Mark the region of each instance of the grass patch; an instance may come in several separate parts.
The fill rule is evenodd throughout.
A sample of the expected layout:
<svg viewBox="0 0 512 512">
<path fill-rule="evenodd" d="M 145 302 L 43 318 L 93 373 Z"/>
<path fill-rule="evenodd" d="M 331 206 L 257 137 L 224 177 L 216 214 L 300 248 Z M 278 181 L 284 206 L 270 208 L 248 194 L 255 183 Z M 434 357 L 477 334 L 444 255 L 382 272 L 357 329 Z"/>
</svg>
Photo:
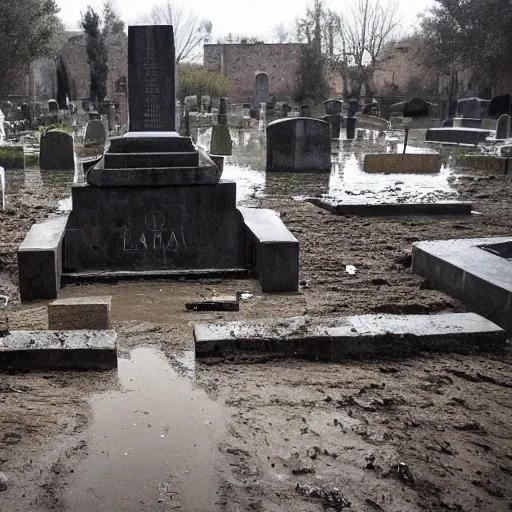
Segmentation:
<svg viewBox="0 0 512 512">
<path fill-rule="evenodd" d="M 23 147 L 0 147 L 0 166 L 9 169 L 24 169 L 24 154 Z"/>
</svg>

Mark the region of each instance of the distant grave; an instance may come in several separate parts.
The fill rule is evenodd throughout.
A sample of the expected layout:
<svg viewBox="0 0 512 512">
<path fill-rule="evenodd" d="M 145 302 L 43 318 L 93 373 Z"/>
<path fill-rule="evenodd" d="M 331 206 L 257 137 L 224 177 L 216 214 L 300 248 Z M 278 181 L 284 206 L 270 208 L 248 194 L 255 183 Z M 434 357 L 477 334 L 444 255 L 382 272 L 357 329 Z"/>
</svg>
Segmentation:
<svg viewBox="0 0 512 512">
<path fill-rule="evenodd" d="M 331 172 L 331 131 L 330 124 L 325 121 L 313 118 L 297 117 L 277 120 L 267 125 L 267 156 L 266 167 L 267 171 L 286 172 Z"/>
<path fill-rule="evenodd" d="M 73 140 L 73 136 L 65 131 L 57 130 L 50 130 L 42 134 L 40 140 L 40 152 L 39 165 L 42 170 L 75 170 L 75 160 Z"/>
</svg>

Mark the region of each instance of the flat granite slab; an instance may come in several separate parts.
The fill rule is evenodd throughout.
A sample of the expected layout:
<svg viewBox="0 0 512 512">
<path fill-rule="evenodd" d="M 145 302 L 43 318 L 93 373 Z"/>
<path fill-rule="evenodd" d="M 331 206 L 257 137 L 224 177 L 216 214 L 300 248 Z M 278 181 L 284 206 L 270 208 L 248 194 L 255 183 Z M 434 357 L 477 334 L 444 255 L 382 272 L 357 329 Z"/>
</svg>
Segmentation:
<svg viewBox="0 0 512 512">
<path fill-rule="evenodd" d="M 462 301 L 472 310 L 485 315 L 508 332 L 512 334 L 512 262 L 509 257 L 509 253 L 512 248 L 512 237 L 493 237 L 489 238 L 457 239 L 414 243 L 412 251 L 412 271 L 426 279 L 432 288 L 448 294 Z"/>
<path fill-rule="evenodd" d="M 4 337 L 0 337 L 0 371 L 53 370 L 105 370 L 117 367 L 117 349 L 116 345 L 117 335 L 114 330 L 98 331 L 12 331 Z"/>
<path fill-rule="evenodd" d="M 469 352 L 477 350 L 495 350 L 504 347 L 507 337 L 505 331 L 490 321 L 474 313 L 436 315 L 370 315 L 329 318 L 294 317 L 247 322 L 243 321 L 200 324 L 194 325 L 195 351 L 197 357 L 222 357 L 240 354 L 265 355 L 306 358 L 330 361 L 340 361 L 351 358 L 384 356 L 403 357 L 427 351 L 440 352 Z"/>
<path fill-rule="evenodd" d="M 307 198 L 308 202 L 335 215 L 383 216 L 427 215 L 470 215 L 472 211 L 472 203 L 455 201 L 449 202 L 423 203 L 347 203 L 333 204 L 317 198 Z"/>
</svg>

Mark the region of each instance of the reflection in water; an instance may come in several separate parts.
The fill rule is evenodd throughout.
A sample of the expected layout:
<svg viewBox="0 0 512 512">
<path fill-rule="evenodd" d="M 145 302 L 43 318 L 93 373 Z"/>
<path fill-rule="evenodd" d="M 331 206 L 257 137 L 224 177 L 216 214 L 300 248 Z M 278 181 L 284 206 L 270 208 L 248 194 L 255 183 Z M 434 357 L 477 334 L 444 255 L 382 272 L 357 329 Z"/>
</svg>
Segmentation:
<svg viewBox="0 0 512 512">
<path fill-rule="evenodd" d="M 389 142 L 375 130 L 358 130 L 359 139 L 353 140 L 346 140 L 344 129 L 340 139 L 332 142 L 332 167 L 331 174 L 297 173 L 265 173 L 266 145 L 264 134 L 260 133 L 259 128 L 248 130 L 230 130 L 233 143 L 233 155 L 225 159 L 223 178 L 237 180 L 237 203 L 258 206 L 258 202 L 264 197 L 284 195 L 301 199 L 307 196 L 324 196 L 334 202 L 416 202 L 435 201 L 453 199 L 458 194 L 450 186 L 448 179 L 452 172 L 450 167 L 443 167 L 440 173 L 428 175 L 402 174 L 387 174 L 364 173 L 363 168 L 365 155 L 371 153 L 386 153 L 391 151 Z M 407 153 L 436 153 L 435 149 L 420 142 L 411 140 L 407 148 Z M 199 129 L 193 136 L 197 143 L 205 149 L 209 149 L 211 129 Z M 403 142 L 397 142 L 396 147 L 398 153 L 403 152 Z"/>
<path fill-rule="evenodd" d="M 438 174 L 388 174 L 366 173 L 362 170 L 364 157 L 354 152 L 339 152 L 338 158 L 334 163 L 329 182 L 329 190 L 326 197 L 334 202 L 342 202 L 346 203 L 363 201 L 371 203 L 392 202 L 427 202 L 451 199 L 457 196 L 457 192 L 451 188 L 447 178 L 451 175 L 451 170 L 443 166 Z M 423 152 L 422 148 L 409 147 L 410 152 Z"/>
<path fill-rule="evenodd" d="M 101 394 L 92 399 L 93 422 L 88 431 L 88 456 L 77 468 L 63 499 L 65 511 L 84 512 L 99 510 L 122 512 L 154 512 L 176 510 L 191 512 L 218 511 L 216 503 L 218 484 L 215 470 L 218 454 L 217 446 L 224 427 L 223 413 L 218 404 L 210 400 L 204 391 L 195 389 L 191 381 L 175 372 L 157 351 L 144 347 L 133 351 L 129 360 L 119 359 L 120 390 Z"/>
</svg>

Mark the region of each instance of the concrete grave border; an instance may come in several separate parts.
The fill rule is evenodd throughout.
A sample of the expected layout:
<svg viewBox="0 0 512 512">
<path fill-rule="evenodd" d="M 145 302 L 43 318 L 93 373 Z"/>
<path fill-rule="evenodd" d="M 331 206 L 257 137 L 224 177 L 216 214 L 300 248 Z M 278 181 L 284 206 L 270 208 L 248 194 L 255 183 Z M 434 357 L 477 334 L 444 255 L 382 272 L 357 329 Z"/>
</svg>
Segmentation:
<svg viewBox="0 0 512 512">
<path fill-rule="evenodd" d="M 512 237 L 492 237 L 490 238 L 456 239 L 441 241 L 420 242 L 413 244 L 412 257 L 412 271 L 426 279 L 430 286 L 462 301 L 472 310 L 485 316 L 510 333 L 512 333 L 512 262 L 502 257 L 484 250 L 482 246 L 498 244 L 512 244 Z"/>
<path fill-rule="evenodd" d="M 426 351 L 441 352 L 470 352 L 480 350 L 498 350 L 504 347 L 506 339 L 505 331 L 490 321 L 474 313 L 435 315 L 369 315 L 334 318 L 311 317 L 273 318 L 257 321 L 222 322 L 194 325 L 194 333 L 196 357 L 223 357 L 243 354 L 260 356 L 269 354 L 276 357 L 289 357 L 335 361 L 341 361 L 352 358 L 370 358 L 379 356 L 404 357 Z"/>
</svg>

